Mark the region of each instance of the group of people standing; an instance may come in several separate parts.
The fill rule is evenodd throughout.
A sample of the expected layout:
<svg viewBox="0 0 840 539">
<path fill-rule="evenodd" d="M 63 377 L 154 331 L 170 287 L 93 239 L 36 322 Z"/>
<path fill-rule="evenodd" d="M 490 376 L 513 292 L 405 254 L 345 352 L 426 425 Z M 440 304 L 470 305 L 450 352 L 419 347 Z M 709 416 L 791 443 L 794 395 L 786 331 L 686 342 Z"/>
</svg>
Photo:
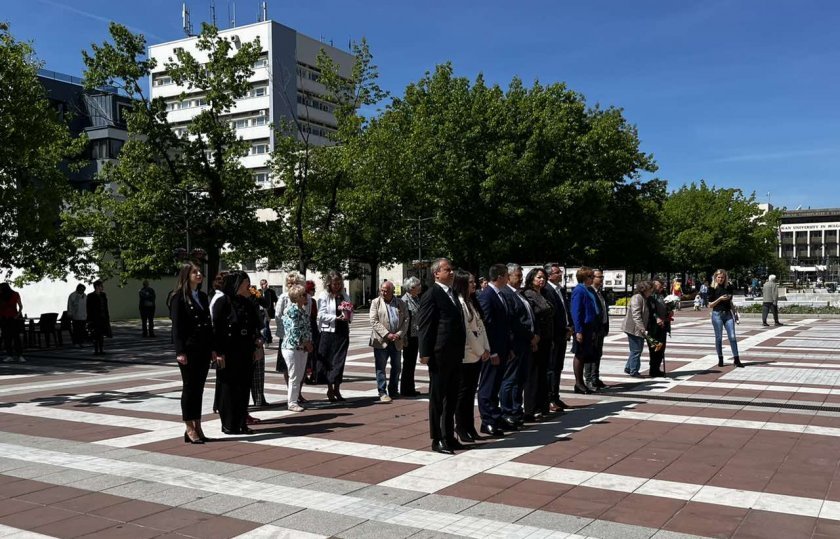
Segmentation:
<svg viewBox="0 0 840 539">
<path fill-rule="evenodd" d="M 433 451 L 449 454 L 480 438 L 474 422 L 473 403 L 477 395 L 481 421 L 480 432 L 494 437 L 503 436 L 510 430 L 519 430 L 525 422 L 537 422 L 549 414 L 560 413 L 567 406 L 559 399 L 559 385 L 567 344 L 571 340 L 574 357 L 575 393 L 590 393 L 604 386 L 599 377 L 599 364 L 603 349 L 603 340 L 609 329 L 608 310 L 593 269 L 584 267 L 577 271 L 578 284 L 572 292 L 569 306 L 562 285 L 562 269 L 557 263 L 533 268 L 523 277 L 522 267 L 517 264 L 495 264 L 489 268 L 487 286 L 476 295 L 476 278 L 468 272 L 454 269 L 447 258 L 435 260 L 431 267 L 436 282 L 420 299 L 417 315 L 417 328 L 420 362 L 428 367 L 430 380 L 429 405 L 430 434 Z M 389 339 L 400 326 L 379 330 L 374 326 L 374 335 Z"/>
</svg>

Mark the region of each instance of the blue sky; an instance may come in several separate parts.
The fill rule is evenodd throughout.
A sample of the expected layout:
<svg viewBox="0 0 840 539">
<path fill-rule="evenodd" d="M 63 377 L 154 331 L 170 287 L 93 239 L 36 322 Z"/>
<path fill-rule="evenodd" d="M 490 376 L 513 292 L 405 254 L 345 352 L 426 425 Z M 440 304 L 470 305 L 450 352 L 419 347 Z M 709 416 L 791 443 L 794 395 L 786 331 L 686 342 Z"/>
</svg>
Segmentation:
<svg viewBox="0 0 840 539">
<path fill-rule="evenodd" d="M 840 69 L 840 3 L 830 0 L 760 0 L 681 2 L 662 0 L 496 1 L 454 1 L 426 0 L 422 2 L 269 0 L 269 17 L 302 32 L 346 48 L 348 40 L 368 37 L 385 87 L 395 95 L 438 63 L 452 60 L 457 74 L 472 78 L 481 71 L 488 81 L 506 85 L 514 75 L 529 83 L 562 81 L 586 96 L 589 103 L 622 107 L 627 118 L 638 127 L 643 151 L 653 154 L 660 168 L 656 176 L 667 179 L 672 189 L 699 178 L 718 186 L 740 188 L 778 206 L 840 207 L 838 176 L 840 169 Z M 51 69 L 79 76 L 83 70 L 80 51 L 107 38 L 107 21 L 115 20 L 145 34 L 150 44 L 182 37 L 179 0 L 0 0 L 0 19 L 8 21 L 16 38 L 34 41 L 38 56 Z M 259 0 L 236 1 L 237 24 L 255 22 Z M 187 1 L 195 27 L 209 18 L 209 0 Z M 229 1 L 216 0 L 218 20 L 225 21 Z"/>
</svg>

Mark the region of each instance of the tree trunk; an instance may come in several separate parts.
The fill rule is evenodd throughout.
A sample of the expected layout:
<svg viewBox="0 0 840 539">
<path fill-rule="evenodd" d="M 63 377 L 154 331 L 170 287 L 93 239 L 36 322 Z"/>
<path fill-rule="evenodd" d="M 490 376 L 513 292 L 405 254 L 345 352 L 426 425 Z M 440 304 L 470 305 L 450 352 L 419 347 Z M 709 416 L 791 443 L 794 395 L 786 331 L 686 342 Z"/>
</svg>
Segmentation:
<svg viewBox="0 0 840 539">
<path fill-rule="evenodd" d="M 379 260 L 370 260 L 365 262 L 370 266 L 371 285 L 370 283 L 368 300 L 371 301 L 379 295 Z"/>
<path fill-rule="evenodd" d="M 208 293 L 212 291 L 213 283 L 220 270 L 220 255 L 221 247 L 213 246 L 207 249 L 207 267 L 205 272 L 206 274 L 206 290 Z"/>
</svg>

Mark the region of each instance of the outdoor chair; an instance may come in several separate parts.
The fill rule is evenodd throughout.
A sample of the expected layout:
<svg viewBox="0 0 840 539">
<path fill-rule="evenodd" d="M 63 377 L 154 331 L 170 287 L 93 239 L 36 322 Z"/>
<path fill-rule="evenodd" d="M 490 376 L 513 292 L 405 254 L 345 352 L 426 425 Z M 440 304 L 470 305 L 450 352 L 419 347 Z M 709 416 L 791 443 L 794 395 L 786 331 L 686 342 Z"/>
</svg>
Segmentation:
<svg viewBox="0 0 840 539">
<path fill-rule="evenodd" d="M 38 323 L 34 327 L 34 333 L 38 341 L 38 347 L 41 347 L 41 336 L 45 336 L 46 347 L 50 347 L 50 338 L 54 337 L 56 341 L 56 344 L 61 344 L 61 338 L 59 333 L 58 318 L 58 313 L 45 313 L 40 316 Z"/>
</svg>

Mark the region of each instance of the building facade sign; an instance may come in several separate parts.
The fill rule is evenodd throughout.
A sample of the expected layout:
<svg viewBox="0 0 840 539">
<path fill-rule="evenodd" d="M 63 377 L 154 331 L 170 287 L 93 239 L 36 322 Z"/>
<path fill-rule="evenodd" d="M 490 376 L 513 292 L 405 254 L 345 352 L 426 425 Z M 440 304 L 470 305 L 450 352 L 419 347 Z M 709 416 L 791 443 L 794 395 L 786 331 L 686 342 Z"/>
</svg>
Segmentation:
<svg viewBox="0 0 840 539">
<path fill-rule="evenodd" d="M 791 224 L 782 224 L 780 228 L 782 232 L 814 231 L 829 230 L 836 230 L 840 229 L 840 222 L 829 222 L 827 223 L 813 223 Z"/>
</svg>

